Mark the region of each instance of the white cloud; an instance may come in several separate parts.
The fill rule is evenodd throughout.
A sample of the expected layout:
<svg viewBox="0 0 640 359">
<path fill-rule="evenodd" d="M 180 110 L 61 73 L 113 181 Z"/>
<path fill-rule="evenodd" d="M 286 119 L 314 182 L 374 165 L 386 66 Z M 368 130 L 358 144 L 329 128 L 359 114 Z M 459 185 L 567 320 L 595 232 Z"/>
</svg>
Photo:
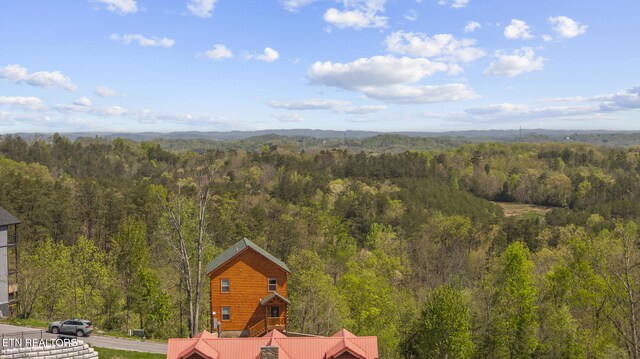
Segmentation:
<svg viewBox="0 0 640 359">
<path fill-rule="evenodd" d="M 445 61 L 462 62 L 472 62 L 484 56 L 485 52 L 479 48 L 473 47 L 475 40 L 467 39 L 458 40 L 452 34 L 437 34 L 431 37 L 423 33 L 417 33 L 398 31 L 388 35 L 385 41 L 389 52 L 421 57 L 435 57 L 439 60 Z"/>
<path fill-rule="evenodd" d="M 212 125 L 225 128 L 232 125 L 237 125 L 236 121 L 225 117 L 215 116 L 198 116 L 190 114 L 179 114 L 154 111 L 149 109 L 144 109 L 140 110 L 127 111 L 127 116 L 138 121 L 140 123 L 151 124 L 155 124 L 163 122 L 174 123 L 178 124 L 199 126 L 206 125 Z"/>
<path fill-rule="evenodd" d="M 75 113 L 91 115 L 101 117 L 111 117 L 132 119 L 144 124 L 168 123 L 172 123 L 184 125 L 207 125 L 226 126 L 236 124 L 235 121 L 223 117 L 213 116 L 198 116 L 190 114 L 172 113 L 155 111 L 150 109 L 129 109 L 119 106 L 98 107 L 75 104 L 60 104 L 53 107 L 55 111 L 60 113 L 71 114 Z"/>
<path fill-rule="evenodd" d="M 128 110 L 120 106 L 96 107 L 90 105 L 88 106 L 81 104 L 76 104 L 74 101 L 74 104 L 61 104 L 54 106 L 55 110 L 62 113 L 84 113 L 104 117 L 124 116 L 128 114 Z"/>
<path fill-rule="evenodd" d="M 161 47 L 170 48 L 175 44 L 175 40 L 164 37 L 163 38 L 155 37 L 148 38 L 140 34 L 126 34 L 122 35 L 116 34 L 111 34 L 110 37 L 111 40 L 120 42 L 127 45 L 135 41 L 141 46 L 146 47 Z"/>
<path fill-rule="evenodd" d="M 503 104 L 498 104 L 476 107 L 465 110 L 466 113 L 474 115 L 484 115 L 507 114 L 511 114 L 526 111 L 528 110 L 528 106 L 519 104 L 505 103 L 501 103 Z"/>
<path fill-rule="evenodd" d="M 289 101 L 270 101 L 266 103 L 271 107 L 276 109 L 295 110 L 303 111 L 312 110 L 329 110 L 341 114 L 362 114 L 378 112 L 385 110 L 387 107 L 383 105 L 366 105 L 364 106 L 354 105 L 349 101 L 326 99 L 305 99 L 307 100 Z"/>
<path fill-rule="evenodd" d="M 44 103 L 40 98 L 36 97 L 12 96 L 0 96 L 0 105 L 15 107 L 21 108 L 27 110 L 32 110 L 32 111 L 44 109 Z"/>
<path fill-rule="evenodd" d="M 54 71 L 50 72 L 46 71 L 41 71 L 29 74 L 27 68 L 17 64 L 13 64 L 0 68 L 0 77 L 15 83 L 25 83 L 33 86 L 42 87 L 58 87 L 70 91 L 77 91 L 77 86 L 72 83 L 70 79 L 58 71 Z"/>
<path fill-rule="evenodd" d="M 73 102 L 74 105 L 88 107 L 92 106 L 92 103 L 90 99 L 86 97 L 81 97 Z"/>
<path fill-rule="evenodd" d="M 363 93 L 368 97 L 385 101 L 401 103 L 429 103 L 443 101 L 452 101 L 473 98 L 478 96 L 464 84 L 449 84 L 438 86 L 431 86 L 413 85 L 424 78 L 440 72 L 459 73 L 462 69 L 457 65 L 431 61 L 424 58 L 410 58 L 406 57 L 398 58 L 391 55 L 362 58 L 349 63 L 315 62 L 309 69 L 307 76 L 312 83 L 326 85 Z"/>
<path fill-rule="evenodd" d="M 512 19 L 510 24 L 504 30 L 504 36 L 508 39 L 529 39 L 533 37 L 530 32 L 530 28 L 525 21 L 520 20 L 516 19 Z"/>
<path fill-rule="evenodd" d="M 602 102 L 599 107 L 601 111 L 609 112 L 614 111 L 619 111 L 636 109 L 640 109 L 640 86 L 624 91 L 613 94 L 596 96 L 584 99 L 583 101 L 600 101 Z"/>
<path fill-rule="evenodd" d="M 452 71 L 452 66 L 444 63 L 436 62 L 421 58 L 396 57 L 391 55 L 386 56 L 376 56 L 369 58 L 361 58 L 349 63 L 315 62 L 308 71 L 307 76 L 314 83 L 332 86 L 350 90 L 356 90 L 369 87 L 389 86 L 404 83 L 415 83 L 427 76 L 431 76 L 439 72 Z"/>
<path fill-rule="evenodd" d="M 537 56 L 532 48 L 528 47 L 524 47 L 513 52 L 514 53 L 509 54 L 502 52 L 497 53 L 498 60 L 494 62 L 485 70 L 484 74 L 491 76 L 504 76 L 513 77 L 523 73 L 535 71 L 543 69 L 545 60 L 542 56 Z"/>
<path fill-rule="evenodd" d="M 344 9 L 340 10 L 335 8 L 329 8 L 324 14 L 323 18 L 328 23 L 339 28 L 353 28 L 358 30 L 365 28 L 379 28 L 386 27 L 388 18 L 383 16 L 377 15 L 385 11 L 386 0 L 343 0 Z"/>
<path fill-rule="evenodd" d="M 464 28 L 464 32 L 467 33 L 471 33 L 476 31 L 477 30 L 482 28 L 481 24 L 477 22 L 473 21 L 468 21 Z"/>
<path fill-rule="evenodd" d="M 414 21 L 418 20 L 418 13 L 414 10 L 410 10 L 405 14 L 404 18 L 409 21 Z"/>
<path fill-rule="evenodd" d="M 194 15 L 200 17 L 211 17 L 215 4 L 218 0 L 190 0 L 187 6 L 188 10 Z"/>
<path fill-rule="evenodd" d="M 94 94 L 101 97 L 119 97 L 123 96 L 116 91 L 110 88 L 102 86 L 100 86 L 95 89 Z"/>
<path fill-rule="evenodd" d="M 277 119 L 281 122 L 295 122 L 299 123 L 300 122 L 304 122 L 304 118 L 300 115 L 296 113 L 293 113 L 289 114 L 273 114 L 272 117 Z"/>
<path fill-rule="evenodd" d="M 457 9 L 463 8 L 467 6 L 469 4 L 470 0 L 439 0 L 438 3 L 445 6 L 451 4 L 451 7 Z"/>
<path fill-rule="evenodd" d="M 221 44 L 215 44 L 212 50 L 209 50 L 205 52 L 205 56 L 210 59 L 214 59 L 218 60 L 219 59 L 232 58 L 233 54 L 225 45 Z"/>
<path fill-rule="evenodd" d="M 247 53 L 249 54 L 245 54 L 246 59 L 254 59 L 262 61 L 269 63 L 277 60 L 280 56 L 278 52 L 270 47 L 266 47 L 268 48 L 265 48 L 263 54 L 258 55 Z"/>
<path fill-rule="evenodd" d="M 285 8 L 287 10 L 293 12 L 297 11 L 300 8 L 311 4 L 317 1 L 318 0 L 281 0 L 281 2 Z"/>
<path fill-rule="evenodd" d="M 564 38 L 573 38 L 585 33 L 586 33 L 588 26 L 586 25 L 582 25 L 570 18 L 565 16 L 558 16 L 554 17 L 550 17 L 548 21 L 552 26 L 553 24 L 553 29 L 559 37 Z"/>
<path fill-rule="evenodd" d="M 548 99 L 529 104 L 501 103 L 469 108 L 463 111 L 436 113 L 424 113 L 420 116 L 432 119 L 440 119 L 454 122 L 477 123 L 488 123 L 495 124 L 499 122 L 519 122 L 532 120 L 536 121 L 553 119 L 554 120 L 575 120 L 602 119 L 608 114 L 617 112 L 634 111 L 640 111 L 640 86 L 611 94 L 598 95 L 589 97 L 575 97 Z M 558 103 L 560 102 L 574 103 L 570 105 L 549 105 L 546 103 Z M 594 103 L 585 105 L 581 103 Z"/>
<path fill-rule="evenodd" d="M 548 42 L 553 41 L 553 37 L 549 35 L 543 35 L 542 37 L 545 42 Z"/>
<path fill-rule="evenodd" d="M 335 100 L 329 99 L 306 99 L 308 100 L 292 101 L 270 101 L 267 103 L 270 107 L 279 109 L 294 110 L 332 110 L 336 108 L 344 107 L 350 104 L 350 101 Z"/>
<path fill-rule="evenodd" d="M 340 108 L 335 109 L 334 112 L 338 113 L 347 114 L 364 114 L 375 113 L 383 111 L 387 109 L 387 107 L 383 105 L 371 105 L 361 106 L 351 105 L 353 106 L 348 106 Z"/>
<path fill-rule="evenodd" d="M 378 87 L 366 89 L 365 94 L 371 98 L 389 102 L 409 104 L 422 104 L 468 100 L 480 97 L 466 84 L 443 84 L 445 85 L 427 86 L 418 86 L 398 85 L 383 87 Z"/>
<path fill-rule="evenodd" d="M 108 11 L 121 14 L 125 14 L 136 13 L 138 9 L 136 0 L 95 0 L 100 3 L 105 4 Z"/>
<path fill-rule="evenodd" d="M 9 125 L 29 123 L 39 125 L 43 125 L 52 124 L 51 117 L 43 113 L 27 113 L 23 112 L 19 113 L 5 112 L 0 112 L 0 124 L 5 125 Z"/>
<path fill-rule="evenodd" d="M 385 27 L 387 19 L 386 17 L 377 16 L 361 10 L 345 10 L 341 11 L 334 8 L 330 8 L 325 13 L 323 17 L 326 22 L 339 28 L 350 28 L 359 29 L 368 28 Z"/>
</svg>

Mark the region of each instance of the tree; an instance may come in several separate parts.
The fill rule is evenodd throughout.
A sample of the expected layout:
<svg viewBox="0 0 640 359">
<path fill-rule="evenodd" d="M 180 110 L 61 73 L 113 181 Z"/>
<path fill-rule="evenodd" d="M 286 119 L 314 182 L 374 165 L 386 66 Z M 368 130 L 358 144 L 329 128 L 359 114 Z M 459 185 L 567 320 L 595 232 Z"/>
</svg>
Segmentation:
<svg viewBox="0 0 640 359">
<path fill-rule="evenodd" d="M 108 268 L 105 254 L 96 246 L 94 242 L 81 236 L 71 248 L 70 246 L 72 268 L 75 275 L 71 276 L 73 285 L 73 316 L 80 317 L 94 318 L 97 314 L 97 310 L 102 304 L 104 300 L 103 291 L 110 286 L 112 278 L 113 271 Z"/>
<path fill-rule="evenodd" d="M 381 353 L 380 357 L 392 357 L 396 354 L 399 342 L 399 329 L 403 324 L 404 312 L 413 314 L 412 305 L 412 299 L 397 283 L 402 277 L 403 270 L 398 258 L 390 258 L 381 251 L 368 252 L 363 250 L 359 253 L 358 257 L 347 263 L 347 272 L 338 280 L 338 288 L 346 301 L 350 320 L 347 324 L 347 328 L 359 335 L 378 335 Z"/>
<path fill-rule="evenodd" d="M 131 329 L 130 320 L 130 312 L 132 308 L 140 307 L 141 302 L 140 299 L 139 290 L 142 286 L 143 273 L 145 273 L 149 265 L 150 257 L 150 252 L 147 247 L 146 238 L 146 226 L 142 221 L 131 218 L 127 218 L 113 240 L 112 256 L 113 256 L 116 268 L 121 276 L 121 280 L 122 288 L 125 294 L 126 326 L 127 330 Z"/>
<path fill-rule="evenodd" d="M 302 250 L 291 255 L 288 262 L 293 274 L 290 278 L 288 286 L 291 302 L 290 324 L 292 329 L 299 332 L 320 335 L 328 335 L 332 334 L 341 328 L 343 323 L 343 318 L 347 315 L 344 300 L 338 290 L 333 284 L 333 279 L 326 272 L 326 266 L 316 253 L 306 250 Z"/>
<path fill-rule="evenodd" d="M 490 357 L 530 358 L 538 346 L 537 335 L 537 324 L 536 309 L 537 289 L 534 284 L 532 276 L 533 264 L 528 258 L 529 251 L 522 242 L 513 242 L 498 258 L 491 277 L 491 286 L 493 290 L 491 301 L 490 321 L 483 345 L 484 356 Z"/>
<path fill-rule="evenodd" d="M 467 300 L 462 293 L 446 285 L 445 285 L 432 290 L 419 318 L 406 335 L 401 344 L 401 352 L 407 358 L 453 358 L 460 359 L 471 358 L 474 352 L 474 346 L 470 322 L 470 315 Z"/>
<path fill-rule="evenodd" d="M 452 279 L 462 274 L 467 263 L 469 253 L 474 246 L 473 237 L 473 225 L 469 218 L 462 216 L 447 216 L 436 212 L 421 229 L 420 237 L 416 239 L 412 245 L 412 252 L 416 275 L 422 283 L 428 283 L 431 288 L 450 283 Z"/>
<path fill-rule="evenodd" d="M 207 221 L 207 207 L 210 201 L 211 191 L 214 182 L 220 178 L 220 171 L 223 165 L 222 161 L 210 162 L 206 161 L 196 167 L 191 177 L 187 177 L 178 181 L 177 192 L 169 195 L 164 201 L 164 205 L 167 225 L 169 232 L 166 238 L 171 252 L 171 263 L 179 274 L 181 285 L 186 294 L 189 317 L 188 324 L 190 336 L 194 335 L 199 331 L 200 308 L 203 283 L 203 255 L 206 249 L 212 244 L 205 228 Z"/>
<path fill-rule="evenodd" d="M 595 253 L 603 260 L 596 261 L 596 270 L 606 284 L 607 291 L 613 304 L 611 312 L 605 314 L 621 337 L 630 357 L 636 359 L 640 356 L 640 294 L 638 288 L 640 284 L 640 253 L 638 237 L 638 227 L 634 222 L 630 221 L 626 223 L 618 222 L 613 233 L 603 230 L 596 239 L 600 250 Z"/>
<path fill-rule="evenodd" d="M 49 238 L 40 242 L 33 252 L 22 256 L 19 268 L 18 281 L 20 288 L 18 292 L 19 298 L 19 311 L 21 317 L 28 318 L 35 314 L 39 314 L 50 320 L 60 313 L 70 316 L 74 314 L 69 311 L 69 294 L 73 291 L 68 273 L 73 273 L 70 250 L 61 242 L 56 242 Z"/>
</svg>

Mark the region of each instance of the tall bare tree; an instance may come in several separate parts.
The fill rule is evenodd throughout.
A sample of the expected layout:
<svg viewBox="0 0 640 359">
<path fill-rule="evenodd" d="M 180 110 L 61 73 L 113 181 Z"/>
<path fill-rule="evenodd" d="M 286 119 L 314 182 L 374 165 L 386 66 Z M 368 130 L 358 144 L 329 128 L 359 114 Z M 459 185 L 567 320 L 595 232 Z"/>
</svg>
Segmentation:
<svg viewBox="0 0 640 359">
<path fill-rule="evenodd" d="M 218 160 L 195 164 L 190 175 L 179 180 L 176 192 L 168 195 L 164 203 L 165 216 L 168 224 L 167 243 L 174 255 L 169 259 L 178 272 L 182 286 L 187 298 L 189 335 L 192 336 L 198 333 L 203 282 L 203 254 L 208 246 L 212 245 L 211 236 L 208 235 L 207 224 L 207 208 L 212 196 L 212 187 L 215 182 L 222 179 L 221 170 L 223 165 L 222 161 Z"/>
</svg>

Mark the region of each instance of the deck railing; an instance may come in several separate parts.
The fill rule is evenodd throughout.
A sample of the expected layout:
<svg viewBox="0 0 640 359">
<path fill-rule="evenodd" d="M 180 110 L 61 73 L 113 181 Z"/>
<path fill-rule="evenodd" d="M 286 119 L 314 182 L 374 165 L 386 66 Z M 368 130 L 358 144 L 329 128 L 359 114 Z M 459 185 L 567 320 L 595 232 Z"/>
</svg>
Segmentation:
<svg viewBox="0 0 640 359">
<path fill-rule="evenodd" d="M 286 326 L 285 317 L 266 317 L 266 328 L 265 325 L 265 321 L 261 320 L 249 328 L 249 336 L 252 337 L 259 336 L 263 334 L 274 329 L 283 330 Z"/>
<path fill-rule="evenodd" d="M 285 325 L 285 321 L 284 317 L 268 317 L 267 319 L 267 323 L 269 330 L 273 329 L 275 327 L 284 327 Z"/>
<path fill-rule="evenodd" d="M 257 323 L 249 328 L 249 336 L 251 337 L 255 337 L 259 335 L 264 333 L 265 330 L 264 321 L 261 321 Z"/>
</svg>

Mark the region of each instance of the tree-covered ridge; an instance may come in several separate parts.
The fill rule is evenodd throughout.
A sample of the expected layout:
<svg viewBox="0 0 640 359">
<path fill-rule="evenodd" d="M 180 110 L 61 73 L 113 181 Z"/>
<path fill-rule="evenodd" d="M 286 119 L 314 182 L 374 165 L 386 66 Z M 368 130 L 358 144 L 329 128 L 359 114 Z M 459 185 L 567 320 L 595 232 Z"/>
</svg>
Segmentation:
<svg viewBox="0 0 640 359">
<path fill-rule="evenodd" d="M 640 351 L 637 314 L 640 277 L 640 251 L 638 244 L 639 149 L 559 144 L 469 144 L 445 150 L 368 153 L 337 149 L 299 152 L 299 148 L 261 145 L 254 150 L 168 151 L 157 143 L 98 139 L 70 141 L 60 136 L 28 142 L 13 136 L 0 140 L 0 204 L 20 219 L 20 303 L 16 314 L 44 319 L 78 316 L 90 318 L 99 328 L 119 331 L 142 326 L 155 337 L 183 336 L 208 326 L 208 286 L 196 272 L 200 261 L 205 263 L 244 235 L 290 265 L 291 330 L 327 335 L 342 327 L 360 335 L 378 335 L 383 358 L 586 357 L 636 357 Z M 504 218 L 501 208 L 489 200 L 535 203 L 557 207 L 545 216 L 527 215 Z"/>
</svg>

